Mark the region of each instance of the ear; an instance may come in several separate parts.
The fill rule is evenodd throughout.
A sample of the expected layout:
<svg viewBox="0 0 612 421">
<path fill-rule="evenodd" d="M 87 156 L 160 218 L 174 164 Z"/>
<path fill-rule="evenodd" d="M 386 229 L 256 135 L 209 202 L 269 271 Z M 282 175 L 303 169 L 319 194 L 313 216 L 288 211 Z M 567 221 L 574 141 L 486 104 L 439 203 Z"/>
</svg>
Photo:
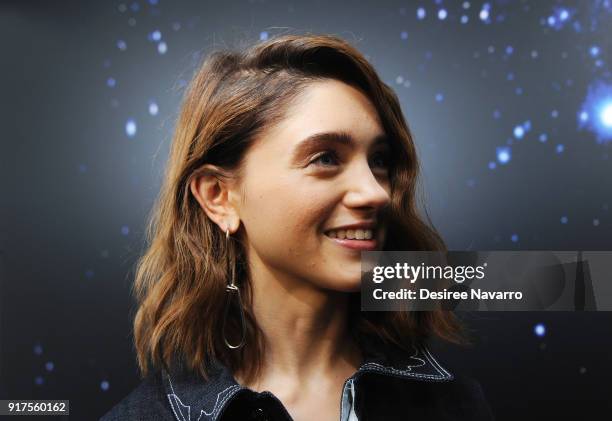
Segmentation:
<svg viewBox="0 0 612 421">
<path fill-rule="evenodd" d="M 230 199 L 234 194 L 231 184 L 218 175 L 220 171 L 212 165 L 208 164 L 201 168 L 192 178 L 190 182 L 190 188 L 191 192 L 209 218 L 219 226 L 224 233 L 228 228 L 231 234 L 238 230 L 240 222 L 240 218 L 236 208 Z"/>
</svg>

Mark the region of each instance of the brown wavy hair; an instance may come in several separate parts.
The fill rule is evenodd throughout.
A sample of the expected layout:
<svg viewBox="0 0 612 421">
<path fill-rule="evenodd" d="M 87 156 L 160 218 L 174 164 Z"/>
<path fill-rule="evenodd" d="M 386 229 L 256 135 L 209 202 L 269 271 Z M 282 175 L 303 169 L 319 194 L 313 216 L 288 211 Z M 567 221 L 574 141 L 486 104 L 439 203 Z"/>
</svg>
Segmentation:
<svg viewBox="0 0 612 421">
<path fill-rule="evenodd" d="M 162 188 L 152 211 L 147 229 L 147 250 L 137 263 L 134 290 L 138 306 L 134 322 L 134 340 L 139 368 L 144 378 L 152 368 L 170 367 L 178 356 L 182 365 L 208 379 L 210 361 L 217 360 L 235 372 L 240 369 L 248 382 L 258 374 L 264 350 L 263 336 L 252 310 L 251 282 L 244 260 L 244 247 L 238 240 L 226 243 L 225 234 L 202 210 L 189 188 L 192 179 L 200 175 L 204 164 L 211 164 L 218 168 L 214 175 L 220 178 L 241 178 L 241 165 L 250 146 L 260 133 L 284 118 L 284 112 L 295 98 L 314 81 L 333 79 L 349 84 L 364 93 L 376 108 L 392 149 L 391 198 L 388 214 L 388 231 L 383 250 L 446 250 L 443 240 L 433 227 L 418 215 L 415 197 L 419 166 L 411 133 L 403 116 L 397 96 L 380 78 L 365 57 L 345 40 L 329 35 L 282 35 L 244 49 L 215 51 L 206 57 L 187 88 L 173 138 Z M 357 339 L 367 334 L 407 350 L 414 343 L 434 336 L 456 343 L 464 341 L 461 324 L 451 312 L 440 310 L 425 312 L 360 312 L 359 293 L 351 295 L 349 321 L 351 333 Z M 230 271 L 227 261 L 235 261 L 236 280 L 242 294 L 246 326 L 246 345 L 233 351 L 225 346 L 221 332 L 222 320 Z M 236 337 L 240 326 L 238 308 L 231 306 L 228 318 L 228 336 Z"/>
</svg>

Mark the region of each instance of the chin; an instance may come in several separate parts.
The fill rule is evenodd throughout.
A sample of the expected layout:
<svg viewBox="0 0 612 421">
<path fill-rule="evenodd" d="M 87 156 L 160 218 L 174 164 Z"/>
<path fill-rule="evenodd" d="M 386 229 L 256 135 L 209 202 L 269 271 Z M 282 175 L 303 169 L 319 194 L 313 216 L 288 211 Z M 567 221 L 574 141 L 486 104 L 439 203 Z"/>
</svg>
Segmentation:
<svg viewBox="0 0 612 421">
<path fill-rule="evenodd" d="M 338 279 L 334 280 L 333 284 L 332 284 L 330 289 L 341 292 L 359 292 L 361 288 L 361 281 L 360 277 L 356 279 L 344 279 L 342 280 Z"/>
</svg>

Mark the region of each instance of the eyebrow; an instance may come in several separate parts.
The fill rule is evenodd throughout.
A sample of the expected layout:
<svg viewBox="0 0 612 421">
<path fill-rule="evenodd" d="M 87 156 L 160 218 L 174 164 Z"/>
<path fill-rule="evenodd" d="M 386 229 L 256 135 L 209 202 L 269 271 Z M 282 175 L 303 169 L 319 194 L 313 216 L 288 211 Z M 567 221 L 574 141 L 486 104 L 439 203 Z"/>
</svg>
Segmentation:
<svg viewBox="0 0 612 421">
<path fill-rule="evenodd" d="M 300 157 L 321 147 L 332 143 L 344 145 L 353 148 L 356 146 L 356 142 L 350 133 L 343 131 L 338 132 L 322 132 L 311 135 L 299 142 L 293 155 L 296 160 Z M 384 133 L 375 137 L 372 143 L 372 146 L 388 143 L 388 136 Z"/>
</svg>

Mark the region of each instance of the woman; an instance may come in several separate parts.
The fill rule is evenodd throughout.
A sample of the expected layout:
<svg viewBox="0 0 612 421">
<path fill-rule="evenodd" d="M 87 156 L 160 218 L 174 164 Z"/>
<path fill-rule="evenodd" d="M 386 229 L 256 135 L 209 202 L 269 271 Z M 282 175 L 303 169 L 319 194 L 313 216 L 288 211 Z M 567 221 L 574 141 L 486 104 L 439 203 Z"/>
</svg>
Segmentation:
<svg viewBox="0 0 612 421">
<path fill-rule="evenodd" d="M 433 335 L 458 343 L 462 340 L 459 324 L 449 312 L 360 312 L 360 255 L 363 250 L 444 250 L 442 239 L 417 214 L 414 195 L 418 164 L 414 145 L 395 93 L 381 81 L 368 61 L 346 42 L 335 37 L 286 35 L 256 45 L 244 52 L 218 52 L 209 56 L 195 75 L 187 91 L 173 141 L 165 181 L 149 229 L 150 247 L 139 263 L 135 287 L 139 307 L 134 324 L 135 344 L 144 382 L 102 419 L 236 420 L 307 420 L 492 419 L 478 382 L 457 379 L 436 361 L 424 344 Z"/>
</svg>

